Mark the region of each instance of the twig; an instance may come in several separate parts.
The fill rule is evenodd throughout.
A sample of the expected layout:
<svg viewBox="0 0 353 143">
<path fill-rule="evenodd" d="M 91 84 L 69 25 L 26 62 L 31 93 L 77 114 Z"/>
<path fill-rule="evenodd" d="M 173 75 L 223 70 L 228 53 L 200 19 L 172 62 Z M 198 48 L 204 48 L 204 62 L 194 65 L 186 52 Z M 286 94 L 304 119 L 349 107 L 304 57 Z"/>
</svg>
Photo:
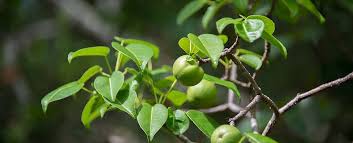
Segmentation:
<svg viewBox="0 0 353 143">
<path fill-rule="evenodd" d="M 248 111 L 252 109 L 254 106 L 255 105 L 260 101 L 261 96 L 259 95 L 257 95 L 244 109 L 245 110 L 240 111 L 235 117 L 229 119 L 229 122 L 232 124 L 234 124 L 234 121 L 236 121 L 243 117 L 244 117 L 244 115 L 248 113 Z"/>
<path fill-rule="evenodd" d="M 352 72 L 347 75 L 341 78 L 339 78 L 335 80 L 321 85 L 306 92 L 301 94 L 297 94 L 297 96 L 291 100 L 289 102 L 279 109 L 280 114 L 283 114 L 289 110 L 301 101 L 307 98 L 311 97 L 317 93 L 318 93 L 326 89 L 331 88 L 335 86 L 337 86 L 345 82 L 353 79 L 353 72 Z M 265 135 L 269 132 L 276 122 L 277 119 L 276 119 L 274 115 L 273 115 L 262 133 L 264 135 Z"/>
<path fill-rule="evenodd" d="M 275 116 L 275 117 L 279 117 L 279 113 L 277 105 L 268 97 L 262 93 L 261 89 L 258 85 L 256 81 L 255 81 L 247 70 L 241 62 L 233 55 L 227 55 L 227 57 L 231 59 L 237 66 L 239 66 L 241 71 L 245 78 L 247 78 L 253 87 L 252 89 L 253 89 L 256 95 L 260 95 L 261 99 L 265 102 L 267 106 L 269 106 L 272 111 L 274 112 Z M 230 122 L 234 121 L 235 118 L 232 118 L 228 121 Z"/>
<path fill-rule="evenodd" d="M 249 88 L 250 86 L 250 84 L 237 80 L 230 80 L 230 81 L 235 83 L 236 84 L 245 88 Z"/>
<path fill-rule="evenodd" d="M 178 135 L 177 137 L 182 141 L 185 143 L 197 143 L 192 141 L 189 139 L 189 138 L 183 135 Z"/>
</svg>

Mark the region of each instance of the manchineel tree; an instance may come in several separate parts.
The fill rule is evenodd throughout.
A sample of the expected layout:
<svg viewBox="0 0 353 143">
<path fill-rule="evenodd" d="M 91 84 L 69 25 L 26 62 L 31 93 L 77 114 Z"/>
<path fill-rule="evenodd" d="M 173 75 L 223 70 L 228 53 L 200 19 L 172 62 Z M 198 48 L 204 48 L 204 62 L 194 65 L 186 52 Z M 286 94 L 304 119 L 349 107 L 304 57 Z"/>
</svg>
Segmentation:
<svg viewBox="0 0 353 143">
<path fill-rule="evenodd" d="M 185 20 L 204 7 L 209 6 L 202 18 L 202 26 L 206 28 L 211 20 L 224 5 L 233 5 L 239 14 L 238 18 L 227 17 L 219 19 L 216 23 L 218 34 L 204 34 L 196 35 L 191 33 L 180 39 L 178 44 L 185 53 L 176 60 L 172 67 L 167 65 L 157 68 L 153 68 L 152 63 L 159 59 L 159 47 L 147 41 L 117 37 L 111 44 L 112 48 L 104 46 L 88 47 L 68 54 L 68 63 L 77 58 L 87 56 L 101 56 L 106 62 L 107 72 L 101 66 L 95 65 L 87 69 L 79 79 L 65 84 L 49 93 L 42 99 L 41 103 L 44 113 L 50 103 L 69 97 L 82 90 L 91 95 L 82 112 L 81 119 L 83 125 L 89 128 L 92 121 L 103 116 L 107 111 L 120 110 L 126 113 L 136 120 L 146 135 L 148 141 L 150 142 L 161 128 L 165 128 L 185 142 L 193 142 L 182 134 L 189 128 L 190 122 L 194 123 L 213 143 L 233 143 L 237 142 L 266 143 L 273 143 L 277 142 L 266 135 L 281 116 L 299 102 L 325 89 L 338 85 L 353 78 L 353 73 L 333 81 L 321 85 L 309 91 L 298 95 L 280 108 L 262 91 L 255 79 L 259 71 L 267 64 L 271 45 L 279 51 L 283 58 L 287 58 L 287 51 L 284 45 L 273 35 L 275 31 L 275 24 L 271 19 L 273 9 L 277 6 L 288 9 L 290 17 L 298 17 L 298 8 L 306 9 L 318 18 L 320 22 L 325 22 L 324 18 L 310 0 L 273 0 L 268 3 L 260 3 L 269 6 L 265 15 L 253 15 L 259 6 L 247 0 L 193 0 L 180 11 L 176 22 L 181 25 Z M 262 100 L 272 111 L 273 115 L 262 133 L 256 128 L 250 133 L 240 132 L 235 126 L 237 121 L 244 117 L 254 119 L 251 109 Z M 236 117 L 231 117 L 228 121 L 230 125 L 220 125 L 204 113 L 222 112 L 227 108 L 236 113 Z M 246 107 L 241 107 L 234 103 L 234 96 L 241 97 L 236 85 L 251 89 L 253 93 L 252 99 Z M 215 99 L 217 92 L 215 84 L 229 89 L 228 103 L 208 108 Z M 252 51 L 240 48 L 240 42 L 252 43 L 261 39 L 264 43 L 264 53 L 260 55 Z M 223 77 L 217 77 L 207 74 L 200 65 L 208 63 L 214 68 L 224 67 L 225 73 Z M 220 34 L 228 26 L 232 26 L 235 33 L 234 42 L 228 49 L 224 46 L 228 41 L 228 36 Z M 185 102 L 189 102 L 195 106 L 209 109 L 189 109 L 185 110 L 181 108 Z M 115 67 L 113 69 L 108 58 L 110 53 L 114 53 L 116 57 Z M 239 81 L 233 77 L 237 70 L 240 71 L 246 82 Z M 178 83 L 187 87 L 187 93 L 175 88 Z M 137 68 L 124 66 L 129 61 L 135 62 Z M 255 71 L 251 74 L 244 64 Z M 148 87 L 148 92 L 141 87 Z M 93 82 L 89 81 L 94 78 Z"/>
</svg>

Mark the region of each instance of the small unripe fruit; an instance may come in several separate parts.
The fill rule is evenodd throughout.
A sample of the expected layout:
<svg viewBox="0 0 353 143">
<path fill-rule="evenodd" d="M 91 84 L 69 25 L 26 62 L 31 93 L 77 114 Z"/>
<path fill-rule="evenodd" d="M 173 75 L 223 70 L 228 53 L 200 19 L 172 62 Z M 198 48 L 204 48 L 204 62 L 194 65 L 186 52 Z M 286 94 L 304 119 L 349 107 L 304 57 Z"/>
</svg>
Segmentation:
<svg viewBox="0 0 353 143">
<path fill-rule="evenodd" d="M 203 69 L 199 66 L 197 61 L 194 60 L 191 56 L 187 55 L 183 55 L 176 60 L 173 65 L 173 74 L 180 83 L 186 86 L 191 86 L 195 85 L 201 81 L 204 75 L 204 73 Z"/>
<path fill-rule="evenodd" d="M 201 82 L 195 85 L 188 88 L 187 91 L 187 98 L 190 103 L 195 106 L 199 107 L 204 108 L 212 106 L 216 103 L 216 97 L 217 89 L 214 83 L 206 80 L 202 80 Z"/>
<path fill-rule="evenodd" d="M 211 143 L 237 143 L 241 140 L 242 136 L 241 132 L 236 128 L 234 126 L 228 125 L 222 125 L 217 128 L 216 128 L 212 134 L 211 139 Z"/>
</svg>

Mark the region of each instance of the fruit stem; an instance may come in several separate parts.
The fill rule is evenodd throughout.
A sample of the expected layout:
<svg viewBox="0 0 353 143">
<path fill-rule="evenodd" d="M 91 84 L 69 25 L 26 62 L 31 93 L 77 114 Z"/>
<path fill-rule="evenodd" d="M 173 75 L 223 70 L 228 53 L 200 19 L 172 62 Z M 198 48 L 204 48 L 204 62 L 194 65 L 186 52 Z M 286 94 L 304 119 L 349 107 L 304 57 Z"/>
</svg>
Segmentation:
<svg viewBox="0 0 353 143">
<path fill-rule="evenodd" d="M 168 95 L 175 86 L 177 82 L 177 80 L 174 80 L 174 81 L 167 92 L 164 94 L 165 95 L 160 98 L 163 99 L 161 103 L 162 103 L 163 105 L 166 100 Z"/>
</svg>

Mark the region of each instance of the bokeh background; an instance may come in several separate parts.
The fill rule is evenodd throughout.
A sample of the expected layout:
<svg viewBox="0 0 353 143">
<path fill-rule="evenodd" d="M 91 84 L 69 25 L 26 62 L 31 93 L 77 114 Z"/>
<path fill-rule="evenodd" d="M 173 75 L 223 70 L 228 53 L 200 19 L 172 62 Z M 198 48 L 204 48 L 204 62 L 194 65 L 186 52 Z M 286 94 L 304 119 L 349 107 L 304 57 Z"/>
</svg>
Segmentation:
<svg viewBox="0 0 353 143">
<path fill-rule="evenodd" d="M 127 115 L 120 112 L 108 112 L 104 118 L 93 122 L 91 129 L 84 128 L 80 121 L 80 115 L 88 96 L 80 92 L 77 96 L 51 104 L 46 115 L 41 111 L 40 99 L 48 92 L 65 83 L 79 78 L 83 71 L 93 64 L 103 64 L 104 60 L 100 58 L 80 58 L 69 65 L 66 59 L 69 52 L 81 48 L 99 45 L 109 45 L 115 35 L 127 38 L 134 38 L 146 40 L 154 43 L 160 47 L 160 60 L 155 65 L 172 64 L 174 59 L 183 54 L 177 43 L 178 39 L 191 32 L 196 34 L 207 33 L 216 33 L 214 21 L 224 16 L 239 17 L 232 5 L 225 6 L 216 16 L 207 29 L 201 28 L 201 18 L 205 8 L 190 18 L 182 25 L 176 25 L 176 17 L 179 10 L 189 1 L 185 0 L 0 0 L 0 106 L 0 143 L 75 143 L 79 142 L 94 143 L 139 143 L 146 142 L 144 134 L 136 122 Z M 288 59 L 284 60 L 279 54 L 277 50 L 273 49 L 270 58 L 270 62 L 257 79 L 264 92 L 272 98 L 280 106 L 292 98 L 299 92 L 303 92 L 323 83 L 345 75 L 353 70 L 353 2 L 349 0 L 313 0 L 320 11 L 326 18 L 326 22 L 322 24 L 306 10 L 301 8 L 299 16 L 290 18 L 286 14 L 286 10 L 276 7 L 273 18 L 276 24 L 276 30 L 275 35 L 281 39 L 288 49 Z M 304 101 L 284 116 L 269 135 L 273 138 L 282 143 L 351 143 L 353 139 L 353 82 L 351 81 L 341 86 L 325 91 L 314 97 Z M 162 129 L 157 135 L 154 142 L 181 142 L 172 135 Z M 261 129 L 272 114 L 261 104 L 257 113 Z M 207 142 L 204 136 L 192 125 L 186 133 L 191 139 L 200 142 Z M 235 114 L 227 111 L 210 115 L 222 123 Z M 260 39 L 255 45 L 249 45 L 243 44 L 244 48 L 262 53 L 262 43 Z M 249 123 L 245 118 L 238 126 L 243 131 L 250 131 Z M 216 70 L 206 67 L 207 72 L 217 75 L 222 75 L 221 69 Z M 225 89 L 220 89 L 219 103 L 224 102 L 225 96 Z M 255 11 L 260 14 L 268 11 L 268 4 Z M 234 38 L 232 28 L 226 28 L 231 42 Z M 245 89 L 241 89 L 244 97 L 249 92 Z M 114 57 L 110 55 L 112 63 Z"/>
</svg>

